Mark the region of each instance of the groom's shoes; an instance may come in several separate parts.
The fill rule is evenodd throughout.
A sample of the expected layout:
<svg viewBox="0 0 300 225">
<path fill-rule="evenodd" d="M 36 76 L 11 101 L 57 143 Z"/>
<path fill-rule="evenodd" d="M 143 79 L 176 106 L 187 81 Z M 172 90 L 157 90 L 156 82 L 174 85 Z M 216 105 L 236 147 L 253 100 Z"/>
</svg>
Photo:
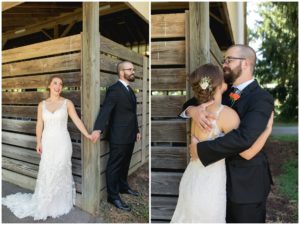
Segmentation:
<svg viewBox="0 0 300 225">
<path fill-rule="evenodd" d="M 133 190 L 129 188 L 129 189 L 121 191 L 119 192 L 122 194 L 129 194 L 135 196 L 139 196 L 140 195 L 139 192 Z"/>
<path fill-rule="evenodd" d="M 116 208 L 127 211 L 131 211 L 131 208 L 125 203 L 121 200 L 119 199 L 113 200 L 109 198 L 108 197 L 107 201 L 115 206 Z"/>
</svg>

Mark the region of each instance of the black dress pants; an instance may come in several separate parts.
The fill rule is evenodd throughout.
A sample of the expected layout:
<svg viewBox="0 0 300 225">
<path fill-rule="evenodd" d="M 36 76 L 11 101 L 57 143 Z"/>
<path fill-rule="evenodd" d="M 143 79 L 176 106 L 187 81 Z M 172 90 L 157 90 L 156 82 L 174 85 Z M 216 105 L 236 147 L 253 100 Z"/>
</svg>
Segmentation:
<svg viewBox="0 0 300 225">
<path fill-rule="evenodd" d="M 109 157 L 106 170 L 106 175 L 107 189 L 108 197 L 112 200 L 120 199 L 119 194 L 120 191 L 124 191 L 128 189 L 129 187 L 127 180 L 128 172 L 133 151 L 134 147 L 134 143 L 128 144 L 114 144 L 110 143 L 110 150 Z"/>
<path fill-rule="evenodd" d="M 266 215 L 266 200 L 262 202 L 258 203 L 246 204 L 239 204 L 232 202 L 229 200 L 227 200 L 226 219 L 226 223 L 265 223 Z"/>
</svg>

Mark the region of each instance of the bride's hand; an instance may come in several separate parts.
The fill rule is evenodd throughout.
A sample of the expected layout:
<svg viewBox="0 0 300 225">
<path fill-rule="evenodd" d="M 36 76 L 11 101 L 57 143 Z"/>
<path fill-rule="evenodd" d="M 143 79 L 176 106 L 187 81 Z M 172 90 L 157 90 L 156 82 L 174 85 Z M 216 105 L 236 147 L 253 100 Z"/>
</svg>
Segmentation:
<svg viewBox="0 0 300 225">
<path fill-rule="evenodd" d="M 214 114 L 207 111 L 207 107 L 215 102 L 213 101 L 209 101 L 211 102 L 204 103 L 198 106 L 191 106 L 186 109 L 187 113 L 196 123 L 199 128 L 203 131 L 210 132 L 212 127 L 210 119 L 216 119 L 215 115 Z"/>
<path fill-rule="evenodd" d="M 38 154 L 42 154 L 42 145 L 41 144 L 37 144 L 36 149 L 36 150 Z"/>
<path fill-rule="evenodd" d="M 85 137 L 91 141 L 93 141 L 93 136 L 90 134 L 89 134 Z"/>
</svg>

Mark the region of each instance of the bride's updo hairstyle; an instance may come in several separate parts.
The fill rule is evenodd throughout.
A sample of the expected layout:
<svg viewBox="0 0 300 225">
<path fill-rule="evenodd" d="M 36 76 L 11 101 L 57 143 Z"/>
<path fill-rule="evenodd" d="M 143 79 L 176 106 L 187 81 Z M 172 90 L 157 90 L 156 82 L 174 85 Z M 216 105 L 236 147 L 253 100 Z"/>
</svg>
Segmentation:
<svg viewBox="0 0 300 225">
<path fill-rule="evenodd" d="M 205 103 L 209 101 L 214 99 L 213 97 L 216 91 L 217 87 L 221 86 L 224 79 L 223 73 L 218 66 L 208 63 L 210 64 L 205 64 L 199 67 L 193 72 L 190 74 L 189 79 L 194 95 L 197 100 L 199 104 Z"/>
</svg>

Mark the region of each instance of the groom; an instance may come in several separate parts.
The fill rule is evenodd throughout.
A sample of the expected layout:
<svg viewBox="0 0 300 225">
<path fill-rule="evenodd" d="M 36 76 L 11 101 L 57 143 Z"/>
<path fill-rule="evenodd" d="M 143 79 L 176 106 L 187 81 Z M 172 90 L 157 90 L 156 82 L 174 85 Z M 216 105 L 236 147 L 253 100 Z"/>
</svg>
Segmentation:
<svg viewBox="0 0 300 225">
<path fill-rule="evenodd" d="M 211 141 L 207 141 L 199 143 L 192 143 L 190 146 L 190 152 L 192 159 L 200 159 L 205 167 L 221 159 L 226 158 L 227 180 L 227 204 L 226 223 L 261 223 L 265 222 L 266 212 L 266 202 L 272 181 L 267 156 L 263 151 L 259 152 L 255 157 L 250 160 L 246 160 L 240 157 L 239 153 L 250 147 L 264 130 L 267 124 L 274 107 L 274 101 L 270 94 L 263 90 L 261 88 L 253 77 L 256 60 L 256 53 L 251 47 L 244 45 L 233 45 L 226 51 L 223 66 L 224 76 L 225 82 L 230 85 L 228 89 L 223 95 L 222 104 L 232 107 L 239 115 L 241 122 L 239 128 L 230 132 L 223 137 Z M 214 117 L 206 111 L 207 104 L 198 106 L 195 97 L 184 103 L 183 109 L 187 109 L 181 115 L 193 118 L 201 128 L 209 131 L 211 126 L 209 119 Z"/>
<path fill-rule="evenodd" d="M 110 148 L 109 157 L 106 169 L 106 174 L 107 190 L 108 196 L 107 200 L 116 207 L 123 210 L 130 211 L 131 209 L 126 203 L 121 200 L 119 193 L 129 194 L 137 197 L 139 193 L 131 189 L 127 181 L 128 172 L 135 142 L 141 140 L 141 135 L 138 128 L 136 97 L 132 89 L 129 85 L 129 82 L 134 82 L 135 78 L 135 74 L 133 64 L 127 61 L 122 61 L 117 66 L 117 71 L 120 79 L 114 84 L 108 88 L 103 104 L 95 122 L 94 129 L 92 134 L 94 141 L 98 140 L 108 124 L 108 139 Z"/>
</svg>

